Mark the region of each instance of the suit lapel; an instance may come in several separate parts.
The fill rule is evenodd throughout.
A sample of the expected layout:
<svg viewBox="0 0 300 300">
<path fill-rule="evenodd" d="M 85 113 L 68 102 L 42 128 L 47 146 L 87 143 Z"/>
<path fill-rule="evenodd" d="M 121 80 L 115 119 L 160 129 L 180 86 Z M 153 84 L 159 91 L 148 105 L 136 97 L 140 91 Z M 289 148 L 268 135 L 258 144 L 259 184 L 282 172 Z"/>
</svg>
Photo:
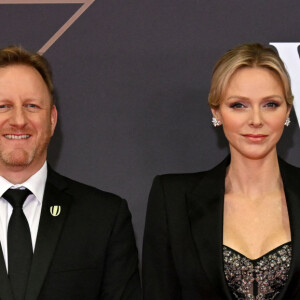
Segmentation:
<svg viewBox="0 0 300 300">
<path fill-rule="evenodd" d="M 225 295 L 226 299 L 231 299 L 230 293 L 226 283 L 223 268 L 223 254 L 222 250 L 223 240 L 223 219 L 224 197 L 225 189 L 224 185 L 227 165 L 229 164 L 230 159 L 228 156 L 222 163 L 212 170 L 207 172 L 207 174 L 187 196 L 188 208 L 192 234 L 201 263 L 212 285 L 221 294 L 223 300 Z"/>
<path fill-rule="evenodd" d="M 7 271 L 4 259 L 2 250 L 0 249 L 0 291 L 0 299 L 7 300 L 13 300 L 13 296 L 10 284 L 7 273 Z M 0 247 L 1 249 L 1 245 Z"/>
<path fill-rule="evenodd" d="M 284 160 L 279 159 L 280 170 L 283 181 L 285 194 L 287 203 L 290 223 L 292 242 L 292 260 L 288 279 L 283 290 L 278 299 L 294 299 L 296 292 L 300 287 L 300 283 L 299 279 L 300 273 L 300 218 L 300 186 L 299 182 L 300 174 L 299 169 L 290 165 L 283 161 Z"/>
<path fill-rule="evenodd" d="M 71 203 L 71 196 L 63 192 L 64 186 L 64 178 L 55 173 L 48 167 L 48 175 L 44 195 L 40 220 L 37 238 L 29 280 L 25 300 L 33 300 L 37 299 L 45 279 L 52 260 L 55 249 L 65 220 Z M 50 212 L 51 206 L 61 206 L 61 213 L 57 216 L 53 216 Z"/>
</svg>

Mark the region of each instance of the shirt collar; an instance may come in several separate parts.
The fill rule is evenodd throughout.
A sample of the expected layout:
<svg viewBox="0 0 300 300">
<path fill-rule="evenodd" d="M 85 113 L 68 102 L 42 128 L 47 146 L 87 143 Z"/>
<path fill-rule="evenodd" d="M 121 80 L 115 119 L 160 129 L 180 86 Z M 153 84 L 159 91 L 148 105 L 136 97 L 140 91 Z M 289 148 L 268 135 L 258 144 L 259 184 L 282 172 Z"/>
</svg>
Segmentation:
<svg viewBox="0 0 300 300">
<path fill-rule="evenodd" d="M 44 192 L 47 176 L 47 165 L 46 160 L 45 162 L 39 171 L 34 174 L 27 180 L 23 183 L 19 184 L 13 184 L 4 178 L 4 177 L 0 176 L 0 195 L 2 198 L 2 196 L 10 187 L 17 188 L 24 187 L 29 189 L 34 195 L 40 203 L 42 203 Z"/>
</svg>

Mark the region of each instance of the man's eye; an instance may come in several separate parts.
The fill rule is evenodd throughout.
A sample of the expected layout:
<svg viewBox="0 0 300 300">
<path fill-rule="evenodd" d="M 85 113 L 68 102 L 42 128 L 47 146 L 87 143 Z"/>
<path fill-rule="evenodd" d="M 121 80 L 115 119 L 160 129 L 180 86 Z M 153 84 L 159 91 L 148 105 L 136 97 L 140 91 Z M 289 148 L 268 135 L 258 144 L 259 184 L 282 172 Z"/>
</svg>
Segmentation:
<svg viewBox="0 0 300 300">
<path fill-rule="evenodd" d="M 1 104 L 3 105 L 0 105 L 0 111 L 5 111 L 9 109 L 9 105 L 5 104 Z"/>
<path fill-rule="evenodd" d="M 243 103 L 237 102 L 233 103 L 230 105 L 230 108 L 241 109 L 241 108 L 245 108 L 246 107 Z"/>
<path fill-rule="evenodd" d="M 40 107 L 35 104 L 33 104 L 29 103 L 31 104 L 26 104 L 25 106 L 28 110 L 33 111 L 40 109 L 38 108 Z"/>
</svg>

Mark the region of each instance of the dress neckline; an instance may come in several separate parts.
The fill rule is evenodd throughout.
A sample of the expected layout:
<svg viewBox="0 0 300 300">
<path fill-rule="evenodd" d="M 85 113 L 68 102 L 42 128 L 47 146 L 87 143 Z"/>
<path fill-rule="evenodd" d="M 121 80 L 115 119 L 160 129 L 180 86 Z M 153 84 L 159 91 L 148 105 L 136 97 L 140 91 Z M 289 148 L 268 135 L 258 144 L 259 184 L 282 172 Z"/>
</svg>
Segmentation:
<svg viewBox="0 0 300 300">
<path fill-rule="evenodd" d="M 273 253 L 278 251 L 278 249 L 284 247 L 286 245 L 290 245 L 293 243 L 290 241 L 283 244 L 282 244 L 271 250 L 259 257 L 255 259 L 251 259 L 246 256 L 243 254 L 237 251 L 226 245 L 223 245 L 223 247 L 224 247 L 243 257 L 252 262 L 254 262 L 258 261 L 262 259 L 266 256 L 273 254 Z"/>
</svg>

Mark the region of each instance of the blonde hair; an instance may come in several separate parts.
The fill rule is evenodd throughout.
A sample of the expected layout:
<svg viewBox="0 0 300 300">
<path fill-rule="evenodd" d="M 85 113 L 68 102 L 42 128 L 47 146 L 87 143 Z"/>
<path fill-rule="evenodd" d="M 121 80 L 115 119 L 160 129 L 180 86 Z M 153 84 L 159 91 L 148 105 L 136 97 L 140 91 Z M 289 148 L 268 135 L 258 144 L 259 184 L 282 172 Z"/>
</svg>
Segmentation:
<svg viewBox="0 0 300 300">
<path fill-rule="evenodd" d="M 272 71 L 278 75 L 282 83 L 286 102 L 290 107 L 293 103 L 293 95 L 291 89 L 291 84 L 290 77 L 283 62 L 277 53 L 272 48 L 264 46 L 258 43 L 254 43 L 252 44 L 242 44 L 226 52 L 217 62 L 213 71 L 208 101 L 211 108 L 218 108 L 225 89 L 232 75 L 239 69 L 243 67 L 255 67 L 266 68 Z"/>
<path fill-rule="evenodd" d="M 21 47 L 17 46 L 11 46 L 4 48 L 0 49 L 0 69 L 8 66 L 17 65 L 26 65 L 32 67 L 37 70 L 42 77 L 46 85 L 51 97 L 52 104 L 54 104 L 54 89 L 51 69 L 49 64 L 47 60 L 42 56 L 37 53 L 33 53 L 28 51 Z"/>
</svg>

